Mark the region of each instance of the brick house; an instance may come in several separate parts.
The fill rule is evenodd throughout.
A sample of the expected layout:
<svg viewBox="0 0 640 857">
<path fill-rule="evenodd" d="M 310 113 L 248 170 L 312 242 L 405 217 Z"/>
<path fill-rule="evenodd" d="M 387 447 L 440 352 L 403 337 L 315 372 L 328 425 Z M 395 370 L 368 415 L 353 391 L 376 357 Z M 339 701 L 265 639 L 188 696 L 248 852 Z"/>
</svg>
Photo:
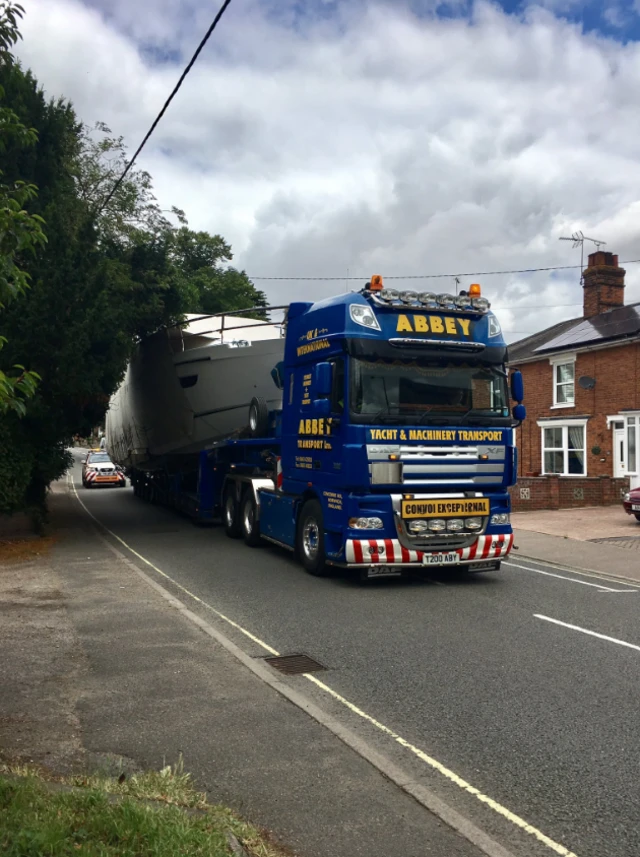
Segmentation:
<svg viewBox="0 0 640 857">
<path fill-rule="evenodd" d="M 629 484 L 640 484 L 640 303 L 624 305 L 625 270 L 618 266 L 618 255 L 599 250 L 588 257 L 588 267 L 583 273 L 583 313 L 581 317 L 562 322 L 509 346 L 509 366 L 520 370 L 524 376 L 527 419 L 517 431 L 519 481 L 511 496 L 515 510 L 568 507 L 617 503 Z"/>
</svg>

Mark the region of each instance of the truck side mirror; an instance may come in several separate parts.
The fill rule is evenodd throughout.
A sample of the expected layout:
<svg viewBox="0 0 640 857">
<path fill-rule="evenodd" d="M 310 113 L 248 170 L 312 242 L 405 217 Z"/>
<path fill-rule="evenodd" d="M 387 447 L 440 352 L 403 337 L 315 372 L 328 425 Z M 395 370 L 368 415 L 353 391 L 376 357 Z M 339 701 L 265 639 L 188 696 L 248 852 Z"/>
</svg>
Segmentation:
<svg viewBox="0 0 640 857">
<path fill-rule="evenodd" d="M 325 418 L 329 416 L 331 411 L 331 404 L 329 398 L 322 398 L 313 400 L 312 409 L 315 418 Z"/>
<path fill-rule="evenodd" d="M 524 398 L 524 386 L 522 373 L 518 370 L 516 370 L 510 375 L 511 399 L 518 403 L 522 402 Z"/>
<path fill-rule="evenodd" d="M 526 417 L 526 408 L 523 404 L 519 403 L 513 409 L 512 415 L 514 419 L 519 423 L 523 422 Z"/>
<path fill-rule="evenodd" d="M 330 396 L 332 389 L 332 365 L 326 361 L 316 364 L 315 370 L 314 397 L 317 399 Z"/>
</svg>

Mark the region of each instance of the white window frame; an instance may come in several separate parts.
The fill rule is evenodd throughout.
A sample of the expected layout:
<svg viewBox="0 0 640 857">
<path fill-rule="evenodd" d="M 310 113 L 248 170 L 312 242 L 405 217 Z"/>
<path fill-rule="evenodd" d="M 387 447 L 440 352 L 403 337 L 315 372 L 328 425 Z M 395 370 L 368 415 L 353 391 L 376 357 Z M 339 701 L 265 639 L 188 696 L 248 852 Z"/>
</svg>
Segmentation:
<svg viewBox="0 0 640 857">
<path fill-rule="evenodd" d="M 576 396 L 576 353 L 569 354 L 557 355 L 548 359 L 552 368 L 553 402 L 551 409 L 555 409 L 574 408 Z M 557 379 L 558 366 L 573 364 L 573 385 L 574 389 L 573 402 L 558 402 L 557 394 L 559 385 Z"/>
<path fill-rule="evenodd" d="M 626 472 L 626 476 L 636 476 L 640 475 L 640 411 L 625 411 L 617 416 L 617 421 L 624 421 L 624 449 Z M 635 438 L 635 455 L 636 461 L 634 470 L 629 469 L 629 431 L 632 426 L 634 428 Z"/>
<path fill-rule="evenodd" d="M 583 478 L 587 477 L 588 464 L 587 449 L 587 419 L 568 419 L 566 420 L 539 420 L 537 423 L 541 430 L 541 473 L 544 475 L 555 475 L 572 478 Z M 559 428 L 563 430 L 563 443 L 562 447 L 563 455 L 563 472 L 556 474 L 547 474 L 545 467 L 545 438 L 544 434 L 545 430 L 551 428 Z M 582 427 L 584 440 L 584 472 L 580 474 L 568 473 L 568 457 L 569 453 L 568 442 L 568 429 L 571 427 Z"/>
</svg>

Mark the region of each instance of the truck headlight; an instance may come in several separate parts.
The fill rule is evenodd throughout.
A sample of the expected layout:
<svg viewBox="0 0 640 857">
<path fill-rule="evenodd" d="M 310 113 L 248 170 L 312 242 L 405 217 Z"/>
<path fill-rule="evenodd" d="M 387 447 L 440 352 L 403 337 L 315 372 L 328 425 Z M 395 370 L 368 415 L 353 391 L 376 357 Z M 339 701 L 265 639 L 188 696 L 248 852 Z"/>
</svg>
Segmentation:
<svg viewBox="0 0 640 857">
<path fill-rule="evenodd" d="M 350 307 L 350 314 L 352 321 L 361 326 L 380 331 L 380 325 L 372 309 L 368 305 L 352 304 Z"/>
<path fill-rule="evenodd" d="M 349 519 L 348 524 L 349 528 L 356 529 L 383 529 L 383 521 L 378 517 L 355 517 Z"/>
<path fill-rule="evenodd" d="M 482 527 L 482 519 L 477 517 L 465 519 L 464 523 L 467 530 L 474 531 L 480 530 Z"/>
<path fill-rule="evenodd" d="M 499 513 L 491 516 L 490 524 L 495 525 L 506 525 L 510 523 L 510 517 L 509 513 Z"/>
<path fill-rule="evenodd" d="M 628 492 L 624 494 L 623 498 L 623 502 L 630 502 L 630 493 Z"/>
<path fill-rule="evenodd" d="M 408 523 L 407 528 L 410 533 L 417 534 L 421 534 L 427 532 L 429 528 L 429 524 L 427 520 L 413 520 Z"/>
<path fill-rule="evenodd" d="M 442 519 L 431 519 L 428 523 L 429 530 L 432 532 L 441 532 L 445 531 L 446 527 L 446 520 Z"/>
<path fill-rule="evenodd" d="M 457 532 L 461 531 L 464 527 L 464 519 L 454 519 L 456 518 L 447 520 L 447 531 L 452 532 Z"/>
</svg>

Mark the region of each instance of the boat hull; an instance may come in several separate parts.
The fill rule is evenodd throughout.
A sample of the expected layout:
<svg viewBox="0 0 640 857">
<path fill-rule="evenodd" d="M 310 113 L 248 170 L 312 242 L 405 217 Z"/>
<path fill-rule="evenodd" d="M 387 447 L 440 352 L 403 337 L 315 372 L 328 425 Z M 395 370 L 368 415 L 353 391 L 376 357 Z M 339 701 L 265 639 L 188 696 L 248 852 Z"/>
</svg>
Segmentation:
<svg viewBox="0 0 640 857">
<path fill-rule="evenodd" d="M 284 339 L 259 340 L 242 347 L 223 344 L 208 344 L 175 353 L 166 332 L 160 332 L 144 341 L 137 349 L 129 365 L 123 382 L 111 400 L 106 422 L 107 450 L 115 462 L 126 468 L 153 469 L 174 459 L 196 454 L 214 442 L 238 435 L 248 427 L 248 413 L 252 397 L 264 397 L 270 410 L 281 407 L 282 396 L 271 376 L 271 370 L 284 356 Z"/>
</svg>

